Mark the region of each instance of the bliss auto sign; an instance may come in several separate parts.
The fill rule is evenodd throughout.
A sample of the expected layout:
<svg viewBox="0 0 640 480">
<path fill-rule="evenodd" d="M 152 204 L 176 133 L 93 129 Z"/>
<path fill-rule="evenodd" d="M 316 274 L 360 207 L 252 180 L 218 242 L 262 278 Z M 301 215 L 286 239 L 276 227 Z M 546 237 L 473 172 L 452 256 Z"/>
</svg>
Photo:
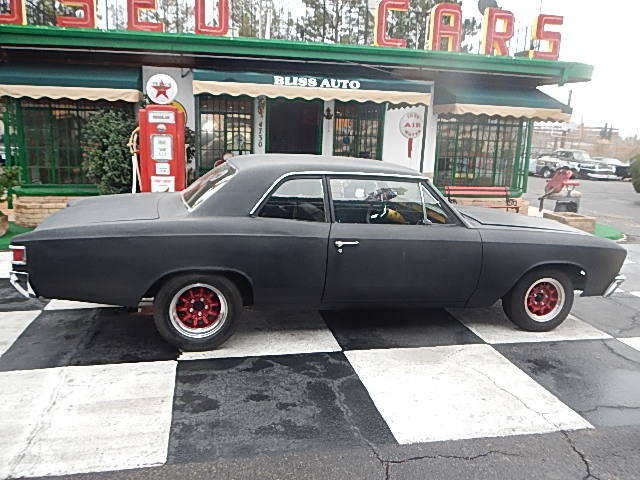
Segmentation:
<svg viewBox="0 0 640 480">
<path fill-rule="evenodd" d="M 429 17 L 429 35 L 428 50 L 442 50 L 456 52 L 461 50 L 462 30 L 463 23 L 461 5 L 452 3 L 439 3 L 431 11 Z M 482 26 L 482 43 L 481 54 L 508 56 L 508 44 L 514 33 L 514 16 L 512 12 L 496 8 L 486 8 Z M 557 60 L 559 56 L 561 37 L 559 32 L 547 30 L 551 26 L 563 25 L 563 16 L 541 14 L 537 17 L 531 38 L 541 42 L 545 48 L 528 52 L 530 58 Z M 380 0 L 376 8 L 376 12 L 374 45 L 388 47 L 405 48 L 407 43 L 405 39 L 390 38 L 388 35 L 387 18 L 390 11 L 408 11 L 410 0 Z M 219 0 L 217 26 L 206 24 L 206 14 L 205 0 L 194 0 L 195 24 L 194 33 L 205 35 L 228 35 L 230 14 L 229 0 Z M 58 4 L 77 8 L 82 12 L 80 16 L 56 15 L 56 25 L 63 27 L 96 28 L 96 0 L 59 0 Z M 156 0 L 127 0 L 127 25 L 129 30 L 163 32 L 165 26 L 161 23 L 140 20 L 140 12 L 156 9 Z M 26 24 L 26 11 L 24 0 L 8 0 L 8 13 L 0 14 L 0 24 Z"/>
</svg>

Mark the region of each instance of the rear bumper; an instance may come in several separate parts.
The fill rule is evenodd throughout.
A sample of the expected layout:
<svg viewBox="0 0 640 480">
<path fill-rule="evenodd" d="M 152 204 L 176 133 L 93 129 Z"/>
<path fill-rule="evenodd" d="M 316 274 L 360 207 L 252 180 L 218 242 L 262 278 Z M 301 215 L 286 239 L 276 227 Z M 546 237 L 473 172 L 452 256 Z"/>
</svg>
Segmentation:
<svg viewBox="0 0 640 480">
<path fill-rule="evenodd" d="M 618 176 L 612 173 L 600 173 L 580 172 L 588 178 L 594 179 L 611 180 L 617 180 Z"/>
<path fill-rule="evenodd" d="M 37 298 L 37 296 L 33 290 L 29 282 L 29 274 L 25 272 L 10 271 L 10 282 L 13 287 L 22 295 L 27 298 Z"/>
<path fill-rule="evenodd" d="M 605 297 L 610 297 L 626 279 L 627 278 L 623 275 L 619 275 L 615 277 L 615 278 L 606 290 L 604 294 L 602 295 Z"/>
</svg>

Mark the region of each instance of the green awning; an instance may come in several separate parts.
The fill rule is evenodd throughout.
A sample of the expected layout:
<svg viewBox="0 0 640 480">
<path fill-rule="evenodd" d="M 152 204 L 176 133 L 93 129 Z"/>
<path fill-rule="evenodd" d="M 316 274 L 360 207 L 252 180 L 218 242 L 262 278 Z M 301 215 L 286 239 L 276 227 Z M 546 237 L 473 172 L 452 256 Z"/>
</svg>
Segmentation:
<svg viewBox="0 0 640 480">
<path fill-rule="evenodd" d="M 41 64 L 24 64 L 6 63 L 0 65 L 0 96 L 61 99 L 59 98 L 75 99 L 100 100 L 137 102 L 141 97 L 142 73 L 140 68 L 133 68 L 109 66 L 86 66 L 70 65 L 66 66 Z"/>
<path fill-rule="evenodd" d="M 316 99 L 367 102 L 365 101 L 419 104 L 429 104 L 431 96 L 431 84 L 424 82 L 390 78 L 377 79 L 369 78 L 351 78 L 338 75 L 333 76 L 283 73 L 231 72 L 195 69 L 194 73 L 193 88 L 195 94 L 209 94 L 216 95 L 225 94 L 237 96 L 241 95 L 291 98 Z"/>
<path fill-rule="evenodd" d="M 507 87 L 472 85 L 436 85 L 436 89 L 434 101 L 434 112 L 441 115 L 462 115 L 467 114 L 522 118 L 544 121 L 569 121 L 571 116 L 571 108 L 537 89 L 532 87 Z"/>
</svg>

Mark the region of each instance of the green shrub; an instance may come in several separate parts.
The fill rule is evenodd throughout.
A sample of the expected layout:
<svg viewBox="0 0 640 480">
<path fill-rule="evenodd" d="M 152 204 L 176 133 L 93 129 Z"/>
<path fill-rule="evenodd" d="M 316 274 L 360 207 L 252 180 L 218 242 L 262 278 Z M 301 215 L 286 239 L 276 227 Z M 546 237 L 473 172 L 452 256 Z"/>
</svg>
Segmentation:
<svg viewBox="0 0 640 480">
<path fill-rule="evenodd" d="M 9 193 L 12 188 L 20 185 L 20 168 L 17 166 L 7 166 L 3 167 L 0 167 L 0 202 L 4 202 L 8 200 Z M 0 210 L 0 215 L 4 215 L 3 214 Z"/>
<path fill-rule="evenodd" d="M 83 152 L 83 165 L 88 179 L 96 184 L 100 193 L 105 194 L 125 193 L 131 191 L 132 173 L 131 156 L 127 145 L 132 131 L 136 128 L 137 124 L 135 117 L 132 113 L 120 110 L 112 110 L 104 109 L 91 115 L 82 129 L 81 143 Z"/>
<path fill-rule="evenodd" d="M 631 159 L 631 169 L 630 167 L 632 177 L 632 181 L 634 188 L 636 192 L 640 193 L 640 155 L 637 155 Z"/>
</svg>

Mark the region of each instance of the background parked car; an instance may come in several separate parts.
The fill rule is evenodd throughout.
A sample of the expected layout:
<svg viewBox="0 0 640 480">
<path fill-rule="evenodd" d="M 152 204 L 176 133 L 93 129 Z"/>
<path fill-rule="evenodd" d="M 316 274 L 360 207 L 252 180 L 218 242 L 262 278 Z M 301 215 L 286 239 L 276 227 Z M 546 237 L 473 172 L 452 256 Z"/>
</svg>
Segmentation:
<svg viewBox="0 0 640 480">
<path fill-rule="evenodd" d="M 540 157 L 536 162 L 536 174 L 546 178 L 550 178 L 558 168 L 566 167 L 572 170 L 577 178 L 601 179 L 607 179 L 614 180 L 618 178 L 615 167 L 608 164 L 599 162 L 592 159 L 586 151 L 581 150 L 563 149 L 555 150 L 552 154 Z"/>
<path fill-rule="evenodd" d="M 595 157 L 594 160 L 601 163 L 614 169 L 616 176 L 623 179 L 631 178 L 630 164 L 615 158 L 603 157 Z"/>
</svg>

